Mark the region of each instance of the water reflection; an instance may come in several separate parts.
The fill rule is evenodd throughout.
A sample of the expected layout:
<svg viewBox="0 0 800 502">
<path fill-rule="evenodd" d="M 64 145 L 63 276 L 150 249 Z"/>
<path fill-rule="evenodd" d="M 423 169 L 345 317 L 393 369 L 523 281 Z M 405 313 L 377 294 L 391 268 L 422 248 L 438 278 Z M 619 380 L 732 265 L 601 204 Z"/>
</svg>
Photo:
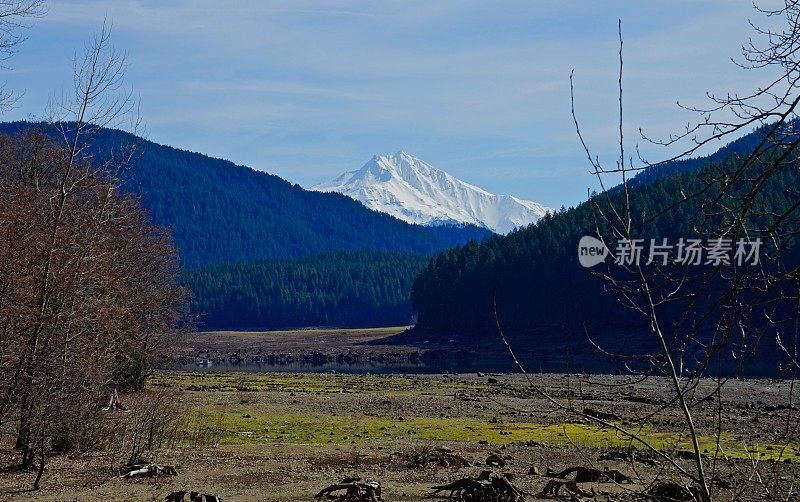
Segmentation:
<svg viewBox="0 0 800 502">
<path fill-rule="evenodd" d="M 211 358 L 185 359 L 175 364 L 167 365 L 163 368 L 184 371 L 316 373 L 331 372 L 350 374 L 426 374 L 449 373 L 516 373 L 520 370 L 506 354 L 480 354 L 471 352 L 438 354 L 434 357 L 410 357 L 406 359 L 350 359 L 346 357 L 299 359 L 275 359 Z M 554 355 L 538 353 L 521 357 L 528 372 L 535 373 L 612 374 L 629 373 L 622 364 L 599 357 L 574 358 L 570 361 L 565 361 Z M 751 378 L 769 378 L 780 377 L 774 364 L 765 364 L 764 360 L 755 359 L 748 364 L 735 367 L 729 364 L 718 365 L 716 369 L 721 370 L 724 375 Z"/>
</svg>

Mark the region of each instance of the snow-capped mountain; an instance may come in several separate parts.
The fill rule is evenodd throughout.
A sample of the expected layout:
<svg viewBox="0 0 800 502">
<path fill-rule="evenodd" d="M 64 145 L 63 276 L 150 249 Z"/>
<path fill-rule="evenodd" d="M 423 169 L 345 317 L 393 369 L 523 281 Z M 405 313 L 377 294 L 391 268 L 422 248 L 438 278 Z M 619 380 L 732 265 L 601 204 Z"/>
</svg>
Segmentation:
<svg viewBox="0 0 800 502">
<path fill-rule="evenodd" d="M 332 181 L 310 187 L 315 191 L 343 193 L 361 202 L 369 208 L 390 214 L 407 222 L 428 225 L 456 223 L 467 223 L 485 227 L 495 232 L 504 234 L 516 228 L 535 222 L 552 210 L 538 203 L 520 199 L 507 195 L 496 195 L 461 180 L 401 150 L 393 155 L 375 156 L 359 170 L 345 173 Z"/>
</svg>

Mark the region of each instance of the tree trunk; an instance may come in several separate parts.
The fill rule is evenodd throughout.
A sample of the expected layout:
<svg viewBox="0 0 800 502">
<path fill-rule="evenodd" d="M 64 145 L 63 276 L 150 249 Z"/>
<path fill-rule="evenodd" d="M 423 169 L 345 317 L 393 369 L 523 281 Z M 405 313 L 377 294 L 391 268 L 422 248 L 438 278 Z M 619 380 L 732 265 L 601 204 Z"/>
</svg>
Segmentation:
<svg viewBox="0 0 800 502">
<path fill-rule="evenodd" d="M 44 448 L 41 448 L 40 457 L 40 461 L 39 466 L 36 477 L 33 484 L 33 490 L 40 490 L 40 483 L 43 473 L 45 466 L 45 457 Z"/>
</svg>

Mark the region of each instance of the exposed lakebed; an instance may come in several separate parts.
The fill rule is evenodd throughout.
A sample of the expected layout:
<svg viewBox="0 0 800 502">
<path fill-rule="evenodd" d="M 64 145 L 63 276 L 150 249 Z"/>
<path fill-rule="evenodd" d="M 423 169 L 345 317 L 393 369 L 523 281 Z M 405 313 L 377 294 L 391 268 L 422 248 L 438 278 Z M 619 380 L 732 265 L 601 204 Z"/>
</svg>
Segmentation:
<svg viewBox="0 0 800 502">
<path fill-rule="evenodd" d="M 489 334 L 471 343 L 449 339 L 441 340 L 407 331 L 407 327 L 352 329 L 305 329 L 270 331 L 225 331 L 186 333 L 174 340 L 172 360 L 161 365 L 161 369 L 185 371 L 232 372 L 268 372 L 380 374 L 496 373 L 515 373 L 520 372 L 498 335 Z M 512 337 L 512 347 L 528 373 L 579 373 L 606 374 L 627 373 L 625 366 L 629 361 L 614 361 L 585 340 L 559 333 L 545 331 Z M 736 376 L 755 378 L 774 377 L 776 365 L 747 365 L 746 361 L 727 370 L 723 365 L 716 367 Z M 621 334 L 617 337 L 630 353 L 647 353 L 646 335 Z"/>
</svg>

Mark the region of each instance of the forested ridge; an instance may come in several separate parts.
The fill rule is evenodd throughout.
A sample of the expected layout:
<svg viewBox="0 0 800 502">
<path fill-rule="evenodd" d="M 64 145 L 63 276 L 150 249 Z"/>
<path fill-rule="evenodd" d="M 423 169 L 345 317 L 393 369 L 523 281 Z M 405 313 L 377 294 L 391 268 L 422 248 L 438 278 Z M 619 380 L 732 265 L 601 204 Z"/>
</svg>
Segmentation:
<svg viewBox="0 0 800 502">
<path fill-rule="evenodd" d="M 136 152 L 131 163 L 121 176 L 121 190 L 140 196 L 154 223 L 169 227 L 185 269 L 214 264 L 269 259 L 286 259 L 316 255 L 328 252 L 369 250 L 415 254 L 433 254 L 474 239 L 482 239 L 491 234 L 488 230 L 472 226 L 450 226 L 428 227 L 409 224 L 383 213 L 376 212 L 341 194 L 308 191 L 277 176 L 204 155 L 154 143 L 118 130 L 102 129 L 93 140 L 90 153 L 98 163 L 131 143 L 136 145 Z M 37 128 L 55 134 L 47 125 L 25 122 L 0 123 L 0 131 L 13 136 L 26 129 Z"/>
<path fill-rule="evenodd" d="M 412 291 L 412 303 L 418 314 L 417 331 L 443 336 L 496 336 L 494 310 L 495 298 L 500 322 L 508 331 L 523 331 L 541 327 L 582 329 L 586 326 L 603 326 L 605 334 L 613 333 L 613 327 L 643 326 L 644 318 L 619 304 L 619 299 L 592 271 L 578 264 L 577 245 L 582 236 L 595 234 L 596 225 L 603 226 L 594 207 L 608 211 L 608 201 L 619 205 L 623 193 L 611 189 L 608 200 L 604 194 L 594 194 L 589 201 L 545 217 L 537 224 L 504 236 L 495 236 L 480 243 L 472 242 L 437 255 L 416 279 Z M 706 206 L 719 192 L 719 188 L 708 189 L 709 179 L 738 166 L 749 147 L 759 142 L 760 129 L 730 145 L 713 156 L 660 166 L 657 172 L 644 171 L 632 185 L 630 195 L 636 233 L 658 240 L 666 237 L 670 242 L 694 235 Z M 772 174 L 753 203 L 755 219 L 760 214 L 770 217 L 794 206 L 798 199 L 796 187 L 800 185 L 800 171 L 795 160 L 793 168 Z M 750 188 L 760 166 L 753 166 L 750 173 L 731 189 L 741 193 Z M 800 262 L 800 253 L 795 245 L 782 251 L 790 264 Z M 671 207 L 681 196 L 700 192 L 704 194 Z M 798 223 L 791 219 L 783 222 L 789 230 Z"/>
<path fill-rule="evenodd" d="M 447 226 L 427 227 L 408 224 L 386 214 L 374 211 L 341 194 L 309 192 L 276 176 L 219 159 L 150 142 L 116 129 L 102 129 L 93 137 L 88 154 L 99 164 L 135 144 L 133 159 L 120 176 L 121 191 L 138 196 L 153 222 L 169 229 L 180 256 L 184 283 L 192 292 L 191 309 L 201 327 L 229 328 L 267 328 L 316 325 L 363 326 L 410 323 L 411 319 L 410 294 L 412 280 L 431 255 L 472 239 L 482 240 L 492 232 L 473 226 Z M 54 136 L 55 129 L 44 124 L 15 122 L 0 124 L 0 131 L 13 136 L 33 128 Z"/>
<path fill-rule="evenodd" d="M 695 173 L 704 169 L 715 163 L 721 163 L 732 157 L 744 158 L 762 142 L 769 129 L 769 124 L 757 128 L 752 132 L 730 142 L 709 155 L 679 159 L 658 163 L 641 171 L 629 181 L 629 186 L 637 186 L 654 182 L 659 179 L 681 173 L 686 174 Z M 790 124 L 797 125 L 793 120 Z"/>
</svg>

